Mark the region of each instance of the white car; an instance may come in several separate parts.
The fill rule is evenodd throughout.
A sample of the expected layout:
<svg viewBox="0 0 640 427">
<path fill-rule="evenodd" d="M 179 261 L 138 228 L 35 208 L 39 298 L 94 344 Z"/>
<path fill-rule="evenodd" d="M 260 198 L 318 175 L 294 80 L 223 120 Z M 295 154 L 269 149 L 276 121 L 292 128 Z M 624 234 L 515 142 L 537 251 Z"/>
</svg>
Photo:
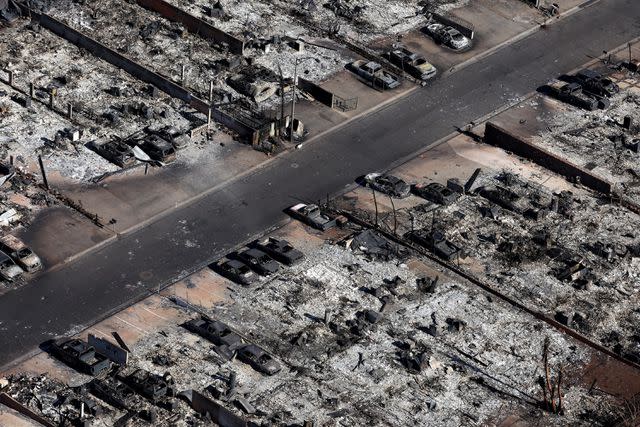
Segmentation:
<svg viewBox="0 0 640 427">
<path fill-rule="evenodd" d="M 306 204 L 300 203 L 289 208 L 290 215 L 299 220 L 317 229 L 324 231 L 333 227 L 336 226 L 336 219 L 332 218 L 321 212 L 320 208 L 314 204 Z"/>
<path fill-rule="evenodd" d="M 467 48 L 470 44 L 470 40 L 457 30 L 451 26 L 446 26 L 439 23 L 434 23 L 427 26 L 427 30 L 429 34 L 434 40 L 437 43 L 443 44 L 455 50 L 461 50 Z"/>
<path fill-rule="evenodd" d="M 4 235 L 0 240 L 0 250 L 11 257 L 21 268 L 30 273 L 41 270 L 43 266 L 39 257 L 20 239 L 12 235 Z"/>
<path fill-rule="evenodd" d="M 12 281 L 22 274 L 23 270 L 4 252 L 0 252 L 0 277 L 5 280 Z"/>
</svg>

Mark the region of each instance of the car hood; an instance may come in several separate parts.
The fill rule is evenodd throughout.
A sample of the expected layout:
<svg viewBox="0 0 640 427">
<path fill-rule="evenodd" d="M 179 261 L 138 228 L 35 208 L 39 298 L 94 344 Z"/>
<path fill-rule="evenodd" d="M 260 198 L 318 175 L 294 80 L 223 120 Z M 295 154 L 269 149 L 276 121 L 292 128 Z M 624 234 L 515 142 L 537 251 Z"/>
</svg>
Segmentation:
<svg viewBox="0 0 640 427">
<path fill-rule="evenodd" d="M 435 70 L 435 68 L 431 63 L 427 62 L 424 63 L 416 66 L 417 70 L 418 68 L 421 72 L 426 73 L 430 72 L 434 70 Z"/>
<path fill-rule="evenodd" d="M 12 265 L 4 269 L 2 273 L 5 277 L 12 279 L 20 275 L 23 271 L 20 267 L 16 265 Z"/>
</svg>

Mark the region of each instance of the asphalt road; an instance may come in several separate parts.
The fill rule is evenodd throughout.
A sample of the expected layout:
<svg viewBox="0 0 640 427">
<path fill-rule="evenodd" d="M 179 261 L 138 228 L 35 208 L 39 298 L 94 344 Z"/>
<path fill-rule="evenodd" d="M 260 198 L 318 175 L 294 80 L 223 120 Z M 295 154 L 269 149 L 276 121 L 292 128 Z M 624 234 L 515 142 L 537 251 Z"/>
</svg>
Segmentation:
<svg viewBox="0 0 640 427">
<path fill-rule="evenodd" d="M 148 294 L 152 290 L 183 276 L 220 254 L 284 219 L 283 209 L 301 200 L 318 200 L 340 192 L 357 177 L 371 171 L 384 170 L 394 163 L 450 134 L 455 128 L 491 112 L 513 99 L 530 92 L 550 78 L 580 66 L 589 60 L 640 35 L 640 3 L 636 0 L 602 0 L 550 27 L 509 46 L 458 72 L 331 133 L 298 151 L 285 154 L 265 167 L 209 195 L 193 204 L 175 211 L 147 227 L 82 258 L 62 269 L 44 274 L 29 284 L 0 297 L 0 366 L 5 365 L 35 348 L 46 339 L 78 330 Z"/>
</svg>

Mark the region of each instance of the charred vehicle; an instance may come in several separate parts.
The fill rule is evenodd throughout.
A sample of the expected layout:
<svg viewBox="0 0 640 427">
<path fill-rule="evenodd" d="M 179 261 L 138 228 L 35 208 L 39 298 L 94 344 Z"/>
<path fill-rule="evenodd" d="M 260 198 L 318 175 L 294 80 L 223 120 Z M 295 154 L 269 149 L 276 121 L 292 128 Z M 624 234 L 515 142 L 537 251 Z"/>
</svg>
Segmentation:
<svg viewBox="0 0 640 427">
<path fill-rule="evenodd" d="M 300 251 L 294 248 L 288 241 L 270 237 L 265 239 L 255 241 L 252 245 L 266 253 L 277 261 L 287 265 L 292 265 L 300 261 L 304 258 L 304 254 Z"/>
<path fill-rule="evenodd" d="M 227 278 L 239 284 L 247 286 L 258 281 L 258 276 L 253 272 L 249 266 L 239 260 L 223 258 L 211 266 L 214 271 Z"/>
<path fill-rule="evenodd" d="M 396 88 L 400 86 L 400 80 L 398 76 L 386 70 L 377 62 L 361 60 L 357 60 L 349 65 L 349 69 L 363 79 L 371 84 L 374 88 L 379 88 L 384 90 Z"/>
<path fill-rule="evenodd" d="M 166 399 L 166 398 L 175 396 L 175 390 L 172 386 L 173 380 L 170 375 L 166 374 L 162 376 L 152 373 L 142 369 L 138 369 L 123 379 L 125 383 L 139 394 L 153 402 L 156 403 Z"/>
<path fill-rule="evenodd" d="M 401 48 L 390 51 L 387 54 L 389 61 L 404 71 L 417 79 L 425 81 L 435 76 L 438 70 L 421 55 L 413 52 L 412 52 L 405 48 Z"/>
<path fill-rule="evenodd" d="M 101 144 L 92 143 L 91 146 L 98 154 L 121 168 L 132 166 L 137 161 L 130 146 L 123 141 L 118 139 L 115 139 Z"/>
<path fill-rule="evenodd" d="M 193 319 L 185 323 L 184 327 L 188 330 L 199 335 L 208 340 L 215 345 L 216 352 L 228 360 L 232 358 L 235 350 L 243 344 L 243 340 L 237 333 L 233 332 L 229 326 L 221 322 L 203 317 L 198 319 Z"/>
<path fill-rule="evenodd" d="M 607 109 L 610 103 L 607 98 L 602 98 L 599 99 L 595 96 L 584 92 L 581 85 L 576 82 L 569 83 L 557 80 L 553 80 L 542 88 L 543 93 L 547 94 L 561 101 L 580 108 L 590 111 L 598 109 Z"/>
<path fill-rule="evenodd" d="M 451 26 L 447 26 L 440 23 L 431 23 L 426 28 L 426 32 L 436 43 L 444 45 L 454 50 L 462 50 L 470 47 L 471 42 L 470 42 L 469 38 L 465 37 L 460 31 Z"/>
<path fill-rule="evenodd" d="M 51 346 L 51 353 L 57 358 L 69 366 L 80 372 L 93 376 L 103 376 L 111 369 L 112 365 L 111 361 L 106 357 L 100 354 L 91 346 L 79 339 L 69 339 L 65 338 L 60 340 L 53 342 Z"/>
<path fill-rule="evenodd" d="M 266 253 L 256 248 L 250 248 L 239 251 L 237 254 L 238 259 L 239 259 L 255 271 L 262 275 L 270 275 L 276 273 L 280 270 L 280 265 Z"/>
<path fill-rule="evenodd" d="M 589 69 L 585 69 L 578 72 L 573 79 L 582 87 L 583 91 L 596 96 L 610 97 L 620 92 L 619 86 L 610 79 L 605 77 L 600 73 Z"/>
<path fill-rule="evenodd" d="M 0 277 L 5 280 L 12 281 L 14 280 L 24 272 L 7 253 L 0 252 Z"/>
<path fill-rule="evenodd" d="M 93 379 L 89 384 L 89 390 L 93 395 L 107 403 L 117 408 L 125 410 L 132 410 L 136 392 L 127 385 L 118 381 L 112 377 L 108 377 L 104 379 Z"/>
<path fill-rule="evenodd" d="M 173 162 L 176 158 L 176 149 L 169 141 L 157 135 L 153 134 L 144 139 L 138 146 L 152 159 L 160 162 L 167 163 Z"/>
<path fill-rule="evenodd" d="M 395 198 L 404 198 L 409 196 L 410 192 L 410 186 L 403 180 L 392 175 L 374 173 L 370 173 L 364 177 L 364 184 L 369 187 L 375 190 Z"/>
<path fill-rule="evenodd" d="M 460 198 L 460 194 L 450 189 L 439 183 L 434 182 L 425 185 L 423 184 L 416 184 L 411 189 L 412 193 L 419 197 L 438 204 L 446 206 L 450 205 Z"/>
<path fill-rule="evenodd" d="M 289 208 L 288 211 L 291 216 L 305 223 L 314 228 L 324 231 L 336 226 L 336 219 L 324 214 L 318 206 L 314 204 L 306 204 L 300 203 Z"/>
<path fill-rule="evenodd" d="M 460 252 L 460 248 L 446 239 L 444 233 L 436 229 L 433 230 L 423 229 L 407 232 L 407 237 L 414 242 L 428 250 L 437 256 L 447 261 L 452 261 Z"/>
<path fill-rule="evenodd" d="M 12 235 L 7 235 L 0 238 L 0 250 L 11 257 L 21 268 L 30 273 L 38 271 L 42 269 L 42 263 L 39 257 L 19 239 Z"/>
<path fill-rule="evenodd" d="M 238 350 L 238 358 L 245 363 L 249 364 L 251 366 L 257 371 L 269 375 L 273 375 L 277 373 L 281 370 L 280 364 L 270 355 L 266 351 L 254 344 L 250 344 L 243 347 Z"/>
</svg>

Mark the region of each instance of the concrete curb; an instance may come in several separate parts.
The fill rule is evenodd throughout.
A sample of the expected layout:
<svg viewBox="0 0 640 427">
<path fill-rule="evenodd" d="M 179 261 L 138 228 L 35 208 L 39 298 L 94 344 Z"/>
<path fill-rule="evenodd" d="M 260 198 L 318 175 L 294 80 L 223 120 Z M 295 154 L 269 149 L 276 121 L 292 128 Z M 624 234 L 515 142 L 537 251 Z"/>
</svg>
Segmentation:
<svg viewBox="0 0 640 427">
<path fill-rule="evenodd" d="M 77 253 L 50 267 L 47 271 L 55 271 L 69 264 L 90 253 L 95 252 L 127 235 L 131 234 L 161 219 L 177 209 L 187 206 L 200 200 L 232 182 L 249 176 L 260 171 L 282 157 L 286 153 L 295 149 L 294 147 L 289 147 L 278 155 L 268 159 L 252 168 L 219 183 L 202 192 L 177 203 L 173 208 L 158 213 L 109 237 L 102 241 Z M 335 126 L 324 130 L 303 143 L 303 146 L 315 142 L 330 133 L 336 131 L 353 122 L 376 112 L 381 111 L 401 99 L 422 88 L 421 86 L 414 86 L 389 98 L 374 107 L 363 111 L 349 118 Z M 442 78 L 446 78 L 458 71 L 496 52 L 533 34 L 549 23 L 545 23 L 533 27 L 485 51 L 479 53 L 473 57 L 453 67 L 451 72 L 442 73 Z M 551 24 L 560 22 L 565 18 L 572 15 L 583 8 L 585 4 L 591 5 L 602 0 L 587 0 L 582 4 L 574 7 L 553 20 Z"/>
</svg>

